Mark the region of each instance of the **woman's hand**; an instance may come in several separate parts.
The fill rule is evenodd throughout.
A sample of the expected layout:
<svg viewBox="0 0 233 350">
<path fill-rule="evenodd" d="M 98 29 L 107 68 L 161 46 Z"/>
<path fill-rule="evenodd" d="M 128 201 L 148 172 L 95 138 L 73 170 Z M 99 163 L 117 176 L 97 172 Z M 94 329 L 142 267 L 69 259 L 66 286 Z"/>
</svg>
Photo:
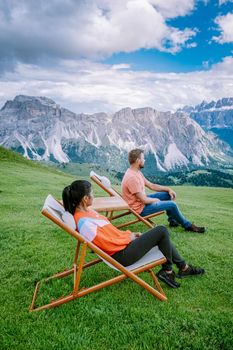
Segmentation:
<svg viewBox="0 0 233 350">
<path fill-rule="evenodd" d="M 140 233 L 138 232 L 131 232 L 131 241 L 132 241 L 138 238 L 139 236 L 140 238 Z"/>
</svg>

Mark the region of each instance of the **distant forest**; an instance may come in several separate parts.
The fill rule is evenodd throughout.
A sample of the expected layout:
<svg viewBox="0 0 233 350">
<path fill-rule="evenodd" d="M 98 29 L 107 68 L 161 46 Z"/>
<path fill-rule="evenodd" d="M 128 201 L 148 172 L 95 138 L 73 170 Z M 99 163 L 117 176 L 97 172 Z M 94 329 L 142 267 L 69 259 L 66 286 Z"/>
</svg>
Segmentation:
<svg viewBox="0 0 233 350">
<path fill-rule="evenodd" d="M 229 169 L 225 172 L 217 170 L 207 169 L 196 170 L 181 172 L 170 172 L 163 174 L 159 173 L 154 176 L 147 176 L 148 180 L 155 183 L 160 183 L 164 185 L 188 185 L 199 186 L 218 187 L 233 188 L 233 169 Z M 124 175 L 121 173 L 116 173 L 115 175 L 120 181 Z"/>
</svg>

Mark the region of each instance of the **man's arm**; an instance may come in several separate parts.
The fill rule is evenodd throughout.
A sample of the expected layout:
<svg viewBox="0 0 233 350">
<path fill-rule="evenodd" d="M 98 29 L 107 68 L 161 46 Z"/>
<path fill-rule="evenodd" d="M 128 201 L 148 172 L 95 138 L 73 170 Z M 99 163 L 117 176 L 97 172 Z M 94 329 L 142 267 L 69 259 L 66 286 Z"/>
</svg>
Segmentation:
<svg viewBox="0 0 233 350">
<path fill-rule="evenodd" d="M 171 188 L 166 186 L 162 186 L 157 184 L 152 183 L 145 178 L 145 186 L 150 189 L 157 192 L 168 192 L 172 200 L 176 199 L 176 194 Z"/>
<path fill-rule="evenodd" d="M 148 197 L 143 193 L 141 192 L 137 192 L 139 193 L 135 193 L 136 197 L 144 204 L 150 204 L 155 203 L 160 201 L 160 200 L 156 198 L 152 198 Z"/>
</svg>

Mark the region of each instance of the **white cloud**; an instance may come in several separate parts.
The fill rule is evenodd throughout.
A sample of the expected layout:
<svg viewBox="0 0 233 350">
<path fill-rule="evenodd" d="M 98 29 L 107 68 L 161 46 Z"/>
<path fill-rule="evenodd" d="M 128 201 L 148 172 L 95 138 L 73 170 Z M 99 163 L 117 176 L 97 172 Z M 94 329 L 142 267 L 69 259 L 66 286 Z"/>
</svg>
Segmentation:
<svg viewBox="0 0 233 350">
<path fill-rule="evenodd" d="M 137 108 L 142 107 L 149 106 L 161 111 L 174 110 L 185 105 L 191 105 L 200 103 L 204 99 L 208 101 L 231 96 L 233 95 L 233 57 L 225 57 L 222 62 L 214 65 L 209 69 L 201 71 L 185 73 L 154 73 L 146 71 L 132 71 L 128 65 L 121 67 L 127 69 L 115 69 L 118 67 L 95 63 L 88 61 L 63 61 L 55 68 L 44 69 L 31 65 L 19 64 L 15 73 L 6 73 L 0 83 L 0 104 L 3 105 L 7 99 L 11 99 L 18 94 L 34 95 L 39 96 L 43 95 L 52 98 L 59 104 L 76 112 L 82 112 L 91 113 L 103 111 L 108 112 L 114 112 L 122 108 L 127 107 Z"/>
<path fill-rule="evenodd" d="M 214 36 L 212 39 L 222 44 L 225 43 L 229 43 L 233 42 L 233 13 L 229 13 L 224 16 L 219 16 L 215 19 L 215 23 L 218 25 L 220 32 L 221 32 L 219 36 Z"/>
<path fill-rule="evenodd" d="M 189 43 L 191 44 L 187 44 L 187 48 L 192 48 L 197 46 L 197 43 Z"/>
<path fill-rule="evenodd" d="M 110 68 L 113 69 L 117 69 L 115 70 L 120 69 L 129 69 L 130 67 L 130 65 L 128 64 L 115 64 Z"/>
<path fill-rule="evenodd" d="M 194 9 L 195 1 L 196 0 L 149 0 L 149 1 L 164 17 L 165 18 L 174 18 L 180 16 L 184 16 L 188 14 Z"/>
<path fill-rule="evenodd" d="M 196 34 L 196 29 L 186 28 L 182 30 L 173 27 L 167 23 L 165 19 L 188 14 L 194 7 L 194 0 L 119 0 L 115 1 L 105 0 L 78 1 L 72 0 L 42 0 L 38 1 L 24 0 L 19 1 L 5 0 L 0 6 L 0 62 L 5 59 L 27 63 L 35 63 L 46 57 L 62 59 L 72 59 L 105 57 L 117 52 L 131 52 L 143 48 L 153 48 L 163 51 L 175 53 L 192 43 L 192 39 Z M 6 63 L 4 60 L 4 68 L 6 69 Z"/>
<path fill-rule="evenodd" d="M 233 2 L 233 0 L 219 0 L 219 4 L 220 6 L 228 2 Z"/>
</svg>

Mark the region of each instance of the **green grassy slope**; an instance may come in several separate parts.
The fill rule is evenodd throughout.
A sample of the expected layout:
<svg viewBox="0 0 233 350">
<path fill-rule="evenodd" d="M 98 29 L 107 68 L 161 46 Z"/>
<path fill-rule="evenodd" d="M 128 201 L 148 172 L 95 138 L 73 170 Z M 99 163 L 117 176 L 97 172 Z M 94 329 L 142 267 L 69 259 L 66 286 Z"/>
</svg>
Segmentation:
<svg viewBox="0 0 233 350">
<path fill-rule="evenodd" d="M 74 240 L 42 216 L 40 212 L 44 200 L 49 192 L 60 199 L 63 187 L 71 182 L 75 177 L 30 162 L 10 152 L 0 149 L 0 242 L 1 246 L 0 263 L 0 349 L 80 349 L 84 350 L 109 349 L 232 349 L 233 343 L 233 305 L 232 290 L 233 286 L 232 271 L 233 261 L 232 224 L 233 190 L 216 188 L 176 187 L 179 205 L 183 211 L 191 220 L 208 227 L 206 235 L 201 235 L 184 232 L 181 228 L 171 229 L 171 238 L 187 261 L 205 267 L 206 275 L 200 278 L 193 278 L 182 280 L 182 287 L 175 291 L 163 285 L 169 301 L 163 304 L 130 281 L 125 281 L 57 308 L 36 313 L 29 313 L 28 309 L 33 295 L 35 282 L 67 267 L 71 266 L 75 244 Z M 45 302 L 69 291 L 72 285 L 72 278 L 66 280 L 56 281 L 42 287 L 38 302 Z M 90 285 L 92 281 L 99 282 L 117 274 L 104 265 L 97 265 L 83 272 L 83 284 Z M 144 231 L 145 227 L 140 224 L 134 226 L 134 231 Z M 157 221 L 167 225 L 165 216 L 161 216 Z M 143 278 L 149 282 L 149 274 L 142 274 Z M 94 193 L 100 194 L 95 186 Z"/>
</svg>

